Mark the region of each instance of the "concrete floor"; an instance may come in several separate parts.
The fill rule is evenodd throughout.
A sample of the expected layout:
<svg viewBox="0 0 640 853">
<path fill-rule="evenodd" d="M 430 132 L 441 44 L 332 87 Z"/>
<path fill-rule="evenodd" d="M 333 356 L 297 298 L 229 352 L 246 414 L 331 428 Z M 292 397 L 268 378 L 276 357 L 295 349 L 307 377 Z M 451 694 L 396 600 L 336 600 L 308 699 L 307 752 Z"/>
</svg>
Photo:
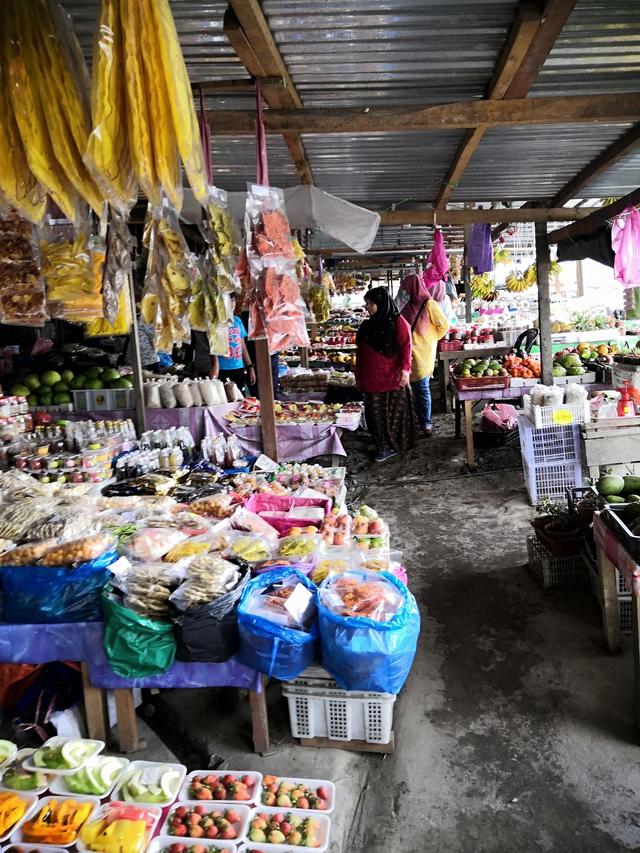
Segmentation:
<svg viewBox="0 0 640 853">
<path fill-rule="evenodd" d="M 526 538 L 533 513 L 526 500 L 517 450 L 505 448 L 482 457 L 478 475 L 464 475 L 462 445 L 450 437 L 450 423 L 440 420 L 438 437 L 423 441 L 407 458 L 371 468 L 357 443 L 351 457 L 354 490 L 388 520 L 395 544 L 403 549 L 411 588 L 420 602 L 423 618 L 422 637 L 410 679 L 398 700 L 395 713 L 396 753 L 387 757 L 300 748 L 289 736 L 286 709 L 276 688 L 269 695 L 275 754 L 263 759 L 249 753 L 247 706 L 230 691 L 177 691 L 163 695 L 153 726 L 165 717 L 165 735 L 172 750 L 196 768 L 212 755 L 228 769 L 256 769 L 297 776 L 333 778 L 340 790 L 330 851 L 486 853 L 557 851 L 589 853 L 640 849 L 640 744 L 634 725 L 632 698 L 632 661 L 627 642 L 623 656 L 611 657 L 604 651 L 596 602 L 587 590 L 542 591 L 526 572 Z"/>
</svg>

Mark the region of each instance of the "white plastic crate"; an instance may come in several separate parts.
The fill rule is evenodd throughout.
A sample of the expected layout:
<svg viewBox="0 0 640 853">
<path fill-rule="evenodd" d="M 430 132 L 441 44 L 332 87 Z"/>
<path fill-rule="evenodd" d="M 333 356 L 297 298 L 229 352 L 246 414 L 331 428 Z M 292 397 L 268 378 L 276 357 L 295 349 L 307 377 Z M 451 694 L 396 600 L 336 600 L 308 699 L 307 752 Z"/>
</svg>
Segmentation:
<svg viewBox="0 0 640 853">
<path fill-rule="evenodd" d="M 517 339 L 527 328 L 521 328 L 519 329 L 510 329 L 502 331 L 503 340 L 501 343 L 512 348 L 515 344 Z"/>
<path fill-rule="evenodd" d="M 612 384 L 614 388 L 623 387 L 624 381 L 628 381 L 631 386 L 640 389 L 640 366 L 614 362 L 612 369 Z"/>
<path fill-rule="evenodd" d="M 524 412 L 533 423 L 536 428 L 563 426 L 586 423 L 591 421 L 591 410 L 588 402 L 571 404 L 564 404 L 557 406 L 539 406 L 532 403 L 529 395 L 524 395 L 523 400 Z"/>
<path fill-rule="evenodd" d="M 564 556 L 557 556 L 550 553 L 539 541 L 535 535 L 527 537 L 528 566 L 529 571 L 545 590 L 555 586 L 575 586 L 587 582 L 588 578 L 586 567 L 580 555 Z"/>
<path fill-rule="evenodd" d="M 628 634 L 632 633 L 633 627 L 633 603 L 632 598 L 629 594 L 624 596 L 619 596 L 618 600 L 620 627 L 620 631 L 623 633 Z"/>
<path fill-rule="evenodd" d="M 81 390 L 72 392 L 74 409 L 77 411 L 98 411 L 121 410 L 132 409 L 134 406 L 134 389 L 102 389 L 100 390 Z"/>
<path fill-rule="evenodd" d="M 283 693 L 288 701 L 292 736 L 303 739 L 319 737 L 342 741 L 360 740 L 376 744 L 387 744 L 391 740 L 395 695 L 381 693 L 348 691 L 337 688 L 334 682 L 327 682 L 335 686 L 320 686 L 316 687 L 297 685 L 296 680 L 283 684 Z"/>
<path fill-rule="evenodd" d="M 536 428 L 533 422 L 525 415 L 519 415 L 518 420 L 519 435 L 522 454 L 526 459 L 530 467 L 536 465 L 554 462 L 581 462 L 580 428 L 576 425 Z"/>
<path fill-rule="evenodd" d="M 565 499 L 567 488 L 579 487 L 583 485 L 582 465 L 581 461 L 567 462 L 557 462 L 545 464 L 529 464 L 524 454 L 522 458 L 525 483 L 531 504 L 536 507 L 542 498 L 547 497 L 553 499 Z"/>
</svg>

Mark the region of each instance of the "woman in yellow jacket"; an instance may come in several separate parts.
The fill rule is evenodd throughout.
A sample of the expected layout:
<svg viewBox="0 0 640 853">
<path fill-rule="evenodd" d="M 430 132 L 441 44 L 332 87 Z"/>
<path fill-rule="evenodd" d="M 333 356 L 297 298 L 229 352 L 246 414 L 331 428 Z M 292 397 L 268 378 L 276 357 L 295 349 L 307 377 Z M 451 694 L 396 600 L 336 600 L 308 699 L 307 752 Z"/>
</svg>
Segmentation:
<svg viewBox="0 0 640 853">
<path fill-rule="evenodd" d="M 399 294 L 401 299 L 408 299 L 401 313 L 412 328 L 412 358 L 411 381 L 420 428 L 427 437 L 432 435 L 430 380 L 433 374 L 437 349 L 437 343 L 448 331 L 449 323 L 438 302 L 436 289 L 440 287 L 444 292 L 444 285 L 440 283 L 435 284 L 430 292 L 421 276 L 412 273 L 402 280 Z"/>
</svg>

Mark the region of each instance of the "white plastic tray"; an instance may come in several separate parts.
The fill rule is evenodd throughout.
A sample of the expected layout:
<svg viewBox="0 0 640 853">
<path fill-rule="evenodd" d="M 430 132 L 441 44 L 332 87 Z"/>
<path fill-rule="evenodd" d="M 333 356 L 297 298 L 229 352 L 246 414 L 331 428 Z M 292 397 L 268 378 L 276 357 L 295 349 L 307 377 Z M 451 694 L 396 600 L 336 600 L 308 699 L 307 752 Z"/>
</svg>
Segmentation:
<svg viewBox="0 0 640 853">
<path fill-rule="evenodd" d="M 247 805 L 253 803 L 259 803 L 262 787 L 262 774 L 255 771 L 246 771 L 226 770 L 196 770 L 189 773 L 186 777 L 180 790 L 179 800 L 184 803 L 200 804 L 201 803 L 230 803 L 234 805 L 242 804 Z M 250 776 L 254 782 L 253 788 L 249 788 L 250 794 L 250 799 L 245 801 L 231 800 L 199 800 L 189 796 L 189 787 L 192 779 L 197 776 L 202 777 L 208 775 L 213 775 L 220 778 L 226 775 L 230 775 L 234 776 L 238 779 L 243 776 Z"/>
<path fill-rule="evenodd" d="M 319 787 L 326 787 L 329 795 L 327 802 L 327 807 L 325 810 L 311 809 L 301 809 L 297 807 L 286 808 L 282 807 L 276 807 L 282 812 L 283 810 L 290 811 L 302 811 L 314 814 L 329 814 L 333 812 L 335 805 L 335 785 L 331 781 L 316 779 L 309 779 L 294 777 L 277 776 L 276 774 L 266 774 L 276 776 L 277 785 L 281 783 L 303 784 L 310 788 L 315 792 Z M 262 802 L 260 798 L 259 804 Z"/>
<path fill-rule="evenodd" d="M 208 812 L 231 810 L 232 809 L 237 812 L 241 820 L 233 826 L 236 830 L 236 839 L 228 839 L 235 844 L 239 844 L 245 836 L 253 809 L 249 806 L 236 803 L 232 805 L 209 801 L 205 802 L 198 802 L 196 805 L 204 807 Z M 162 835 L 170 836 L 170 823 L 171 817 L 176 809 L 183 806 L 191 810 L 195 807 L 192 802 L 177 801 L 171 808 L 168 813 L 164 824 L 161 831 Z M 190 838 L 188 835 L 186 836 L 173 836 L 174 842 L 183 842 Z M 197 838 L 198 842 L 205 840 Z"/>
<path fill-rule="evenodd" d="M 12 744 L 12 748 L 5 758 L 0 760 L 0 767 L 6 766 L 5 765 L 14 759 L 18 751 L 17 745 L 10 741 L 5 741 Z"/>
<path fill-rule="evenodd" d="M 20 799 L 27 802 L 27 807 L 25 812 L 21 818 L 7 830 L 4 834 L 0 836 L 0 842 L 3 842 L 9 839 L 15 831 L 19 829 L 23 822 L 29 818 L 33 812 L 38 801 L 38 796 L 32 793 L 11 791 L 10 793 L 15 794 L 20 797 Z"/>
<path fill-rule="evenodd" d="M 147 849 L 146 853 L 162 853 L 166 849 L 168 850 L 172 844 L 183 842 L 188 845 L 193 840 L 186 837 L 179 838 L 175 836 L 170 836 L 162 835 L 153 839 L 151 843 Z M 207 849 L 205 850 L 211 850 L 228 851 L 228 853 L 236 853 L 237 849 L 236 843 L 222 840 L 209 840 L 201 838 L 196 841 Z"/>
<path fill-rule="evenodd" d="M 177 797 L 187 772 L 187 768 L 181 764 L 166 762 L 158 762 L 139 760 L 131 762 L 125 774 L 123 774 L 109 797 L 113 801 L 131 802 L 134 805 L 157 807 L 163 808 L 172 805 Z M 180 775 L 173 797 L 169 798 L 164 801 L 153 803 L 136 802 L 124 800 L 121 796 L 121 788 L 124 782 L 133 776 L 137 771 L 146 769 L 150 767 L 166 767 L 172 770 L 178 771 Z"/>
<path fill-rule="evenodd" d="M 68 853 L 68 851 L 64 848 L 50 846 L 34 845 L 30 844 L 28 845 L 22 845 L 18 848 L 21 853 Z M 6 853 L 11 849 L 16 849 L 16 845 L 11 843 L 6 846 L 0 848 L 0 853 Z"/>
<path fill-rule="evenodd" d="M 22 824 L 28 819 L 33 816 L 43 807 L 48 803 L 52 801 L 63 801 L 71 798 L 67 797 L 51 796 L 47 796 L 38 800 L 37 804 L 33 807 L 33 811 L 29 818 L 24 818 L 19 827 L 11 836 L 11 842 L 15 844 L 25 844 L 29 846 L 23 839 L 22 834 Z M 92 819 L 96 809 L 100 805 L 100 801 L 97 797 L 75 796 L 72 799 L 78 802 L 83 802 L 87 801 L 91 803 L 93 807 L 87 818 L 81 826 Z M 38 845 L 45 850 L 61 848 L 72 848 L 77 842 L 77 837 L 73 841 L 67 844 L 49 845 Z"/>
<path fill-rule="evenodd" d="M 254 809 L 251 815 L 252 819 L 260 814 L 274 815 L 275 814 L 290 814 L 298 816 L 304 819 L 313 818 L 317 820 L 318 824 L 318 830 L 317 839 L 320 845 L 314 849 L 318 853 L 322 853 L 328 849 L 330 839 L 331 823 L 331 818 L 323 812 L 310 812 L 297 809 L 285 809 L 262 806 L 262 807 Z M 276 845 L 263 842 L 259 842 L 261 846 L 271 853 L 275 853 L 276 850 L 285 851 L 294 851 L 303 848 L 285 844 L 283 845 Z M 248 839 L 249 827 L 247 827 L 247 831 L 245 837 L 244 842 L 248 849 L 251 849 L 255 844 Z"/>
<path fill-rule="evenodd" d="M 93 746 L 93 751 L 81 764 L 74 768 L 70 769 L 56 769 L 37 767 L 32 761 L 33 755 L 25 760 L 23 765 L 27 770 L 43 772 L 50 776 L 59 776 L 72 775 L 84 766 L 89 761 L 102 751 L 105 747 L 105 743 L 101 740 L 81 739 Z M 42 747 L 56 747 L 73 740 L 80 740 L 77 738 L 56 736 L 47 740 Z"/>
<path fill-rule="evenodd" d="M 253 842 L 245 841 L 245 844 L 242 849 L 242 853 L 253 853 L 254 850 L 257 853 L 296 853 L 296 851 L 303 851 L 310 848 L 305 848 L 293 845 L 285 845 Z"/>
<path fill-rule="evenodd" d="M 127 803 L 124 805 L 132 805 L 139 806 L 148 810 L 153 813 L 154 819 L 151 826 L 148 830 L 144 844 L 143 851 L 146 851 L 148 845 L 155 832 L 162 815 L 162 808 L 154 806 L 152 807 L 144 806 L 144 804 L 131 804 Z M 100 820 L 105 816 L 109 807 L 109 803 L 104 803 L 98 807 L 96 811 L 91 815 L 87 823 Z M 78 838 L 76 845 L 78 853 L 86 853 L 84 852 L 93 850 Z"/>
<path fill-rule="evenodd" d="M 4 774 L 8 768 L 4 764 L 1 770 L 0 768 L 0 790 L 5 790 L 18 793 L 28 793 L 40 796 L 48 790 L 49 786 L 49 781 L 43 785 L 28 791 L 22 791 L 17 789 L 11 788 L 3 783 Z M 23 760 L 23 767 L 24 765 L 24 759 L 33 754 L 35 750 L 31 748 L 25 748 L 18 751 L 14 757 L 14 759 Z M 39 772 L 46 776 L 46 772 L 40 771 Z"/>
<path fill-rule="evenodd" d="M 122 757 L 101 755 L 94 758 L 86 763 L 82 769 L 90 768 L 101 763 L 101 761 L 108 758 L 117 760 L 120 764 L 121 770 L 116 776 L 114 782 L 104 793 L 97 795 L 101 800 L 110 796 L 116 786 L 118 785 L 130 763 L 128 759 Z M 72 797 L 76 795 L 68 786 L 68 782 L 69 776 L 57 776 L 52 781 L 50 785 L 50 790 L 51 794 L 63 796 L 68 796 Z M 84 794 L 78 796 L 93 796 L 90 794 Z"/>
</svg>

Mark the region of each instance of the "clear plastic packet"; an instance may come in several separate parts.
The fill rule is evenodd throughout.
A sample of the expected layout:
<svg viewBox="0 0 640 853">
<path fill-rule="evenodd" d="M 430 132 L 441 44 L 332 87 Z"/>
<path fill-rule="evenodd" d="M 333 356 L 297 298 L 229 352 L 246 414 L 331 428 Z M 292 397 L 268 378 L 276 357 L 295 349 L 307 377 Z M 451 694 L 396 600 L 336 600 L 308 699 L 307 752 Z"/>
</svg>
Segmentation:
<svg viewBox="0 0 640 853">
<path fill-rule="evenodd" d="M 217 554 L 210 554 L 197 557 L 191 561 L 186 570 L 185 580 L 181 585 L 172 595 L 170 600 L 180 611 L 184 611 L 192 607 L 211 602 L 234 589 L 237 585 L 241 577 L 241 572 L 236 564 L 230 562 Z"/>
<path fill-rule="evenodd" d="M 187 535 L 180 530 L 173 528 L 147 527 L 136 532 L 126 543 L 121 546 L 121 551 L 131 560 L 141 562 L 158 562 L 175 546 L 187 539 Z"/>
<path fill-rule="evenodd" d="M 117 300 L 116 316 L 111 323 L 106 317 L 96 319 L 88 323 L 85 328 L 85 337 L 97 337 L 120 336 L 130 334 L 133 321 L 133 313 L 128 285 L 122 289 Z M 103 301 L 103 310 L 105 310 Z"/>
<path fill-rule="evenodd" d="M 235 268 L 235 259 L 239 256 L 241 235 L 236 223 L 228 211 L 228 200 L 227 191 L 211 185 L 208 188 L 207 201 L 205 208 L 205 217 L 202 227 L 202 232 L 205 239 L 211 246 L 216 254 L 220 259 L 233 258 Z"/>
<path fill-rule="evenodd" d="M 269 266 L 252 273 L 252 285 L 250 311 L 249 337 L 255 339 L 266 337 L 269 343 L 270 352 L 280 352 L 293 347 L 309 347 L 310 343 L 306 323 L 306 309 L 302 300 L 294 269 L 286 262 L 282 262 L 277 265 Z"/>
<path fill-rule="evenodd" d="M 49 224 L 41 230 L 40 252 L 42 259 L 42 273 L 46 281 L 48 306 L 51 316 L 73 322 L 88 322 L 103 316 L 102 292 L 102 279 L 105 251 L 103 243 L 97 238 L 91 238 L 86 232 L 79 232 L 70 224 Z"/>
<path fill-rule="evenodd" d="M 92 128 L 84 154 L 84 162 L 104 196 L 114 208 L 126 216 L 135 203 L 138 195 L 137 182 L 133 172 L 127 123 L 124 119 L 127 113 L 124 52 L 124 38 L 120 25 L 118 4 L 110 3 L 100 3 L 99 18 L 95 33 L 93 52 L 93 73 L 91 83 L 91 108 Z"/>
<path fill-rule="evenodd" d="M 274 545 L 278 538 L 278 532 L 267 522 L 255 513 L 241 506 L 239 506 L 231 518 L 231 527 L 235 530 L 252 533 L 260 536 L 267 541 Z"/>
<path fill-rule="evenodd" d="M 324 581 L 329 574 L 338 573 L 342 573 L 364 567 L 363 557 L 361 553 L 353 549 L 342 547 L 327 547 L 318 560 L 310 575 L 311 580 L 318 585 Z"/>
<path fill-rule="evenodd" d="M 40 269 L 39 255 L 32 225 L 21 217 L 13 210 L 4 214 L 0 213 L 0 320 L 8 324 L 42 326 L 47 318 L 45 288 Z"/>
<path fill-rule="evenodd" d="M 49 550 L 42 556 L 40 561 L 41 565 L 54 567 L 75 565 L 97 560 L 108 552 L 115 552 L 117 543 L 115 537 L 108 533 L 99 533 L 94 535 L 60 543 Z"/>
<path fill-rule="evenodd" d="M 229 544 L 222 554 L 229 559 L 238 559 L 251 565 L 262 562 L 268 559 L 272 556 L 272 545 L 260 534 L 247 533 L 240 531 L 233 531 L 230 535 L 230 539 Z"/>
<path fill-rule="evenodd" d="M 207 407 L 213 406 L 217 404 L 217 393 L 211 384 L 210 380 L 206 379 L 202 379 L 198 383 L 203 403 Z"/>
<path fill-rule="evenodd" d="M 163 408 L 160 392 L 160 386 L 156 381 L 151 383 L 145 383 L 144 385 L 145 407 L 151 409 L 159 409 Z"/>
<path fill-rule="evenodd" d="M 37 561 L 56 544 L 56 540 L 51 538 L 38 541 L 34 541 L 24 545 L 18 546 L 10 550 L 0 554 L 0 565 L 25 566 L 33 565 Z"/>
<path fill-rule="evenodd" d="M 173 387 L 176 401 L 179 407 L 184 408 L 189 408 L 193 406 L 193 399 L 190 387 L 188 383 L 184 381 L 176 383 Z"/>
<path fill-rule="evenodd" d="M 302 561 L 304 561 L 322 552 L 323 548 L 322 538 L 318 535 L 310 534 L 301 534 L 284 537 L 278 541 L 277 554 L 280 557 L 294 557 Z"/>
<path fill-rule="evenodd" d="M 238 501 L 237 497 L 230 493 L 221 493 L 197 499 L 189 505 L 189 509 L 193 512 L 211 518 L 225 519 L 230 517 L 235 511 Z"/>
<path fill-rule="evenodd" d="M 171 381 L 166 381 L 159 384 L 159 393 L 162 404 L 162 407 L 169 409 L 176 408 L 178 404 L 175 393 L 175 389 L 177 384 Z"/>
<path fill-rule="evenodd" d="M 256 579 L 251 592 L 243 602 L 243 612 L 248 615 L 263 618 L 275 624 L 299 630 L 307 630 L 315 620 L 316 612 L 316 604 L 314 594 L 301 582 L 298 573 L 284 570 L 265 573 L 265 585 L 261 586 Z"/>
<path fill-rule="evenodd" d="M 185 577 L 185 566 L 180 564 L 171 564 L 155 562 L 142 563 L 134 563 L 126 574 L 114 581 L 114 585 L 123 591 L 125 598 L 125 605 L 139 614 L 152 618 L 166 619 L 169 615 L 169 598 Z"/>
<path fill-rule="evenodd" d="M 384 577 L 369 572 L 352 570 L 329 577 L 320 588 L 320 599 L 322 604 L 333 613 L 343 617 L 358 617 L 384 623 L 392 620 L 403 604 L 403 598 L 396 587 Z"/>
<path fill-rule="evenodd" d="M 210 551 L 223 552 L 230 546 L 233 531 L 229 517 L 213 526 L 203 537 L 210 543 Z"/>
<path fill-rule="evenodd" d="M 170 563 L 178 562 L 187 558 L 193 558 L 208 553 L 211 547 L 209 542 L 202 538 L 190 538 L 179 543 L 171 548 L 163 557 L 163 561 Z"/>
<path fill-rule="evenodd" d="M 124 216 L 115 209 L 110 210 L 110 220 L 107 233 L 107 249 L 102 285 L 103 311 L 104 319 L 111 325 L 115 324 L 122 310 L 123 294 L 127 295 L 127 303 L 130 304 L 128 278 L 132 272 L 131 252 L 133 245 L 133 239 Z"/>
<path fill-rule="evenodd" d="M 280 258 L 296 260 L 291 238 L 291 231 L 285 208 L 284 193 L 281 189 L 253 184 L 248 184 L 245 220 L 245 227 L 248 240 L 249 256 L 274 259 Z"/>
<path fill-rule="evenodd" d="M 192 402 L 193 407 L 201 407 L 203 404 L 203 399 L 200 387 L 200 383 L 197 381 L 192 381 L 188 383 L 188 387 Z"/>
<path fill-rule="evenodd" d="M 31 499 L 27 498 L 0 506 L 0 538 L 17 541 L 30 539 L 30 529 L 49 517 L 51 510 L 50 501 L 40 497 Z"/>
</svg>

